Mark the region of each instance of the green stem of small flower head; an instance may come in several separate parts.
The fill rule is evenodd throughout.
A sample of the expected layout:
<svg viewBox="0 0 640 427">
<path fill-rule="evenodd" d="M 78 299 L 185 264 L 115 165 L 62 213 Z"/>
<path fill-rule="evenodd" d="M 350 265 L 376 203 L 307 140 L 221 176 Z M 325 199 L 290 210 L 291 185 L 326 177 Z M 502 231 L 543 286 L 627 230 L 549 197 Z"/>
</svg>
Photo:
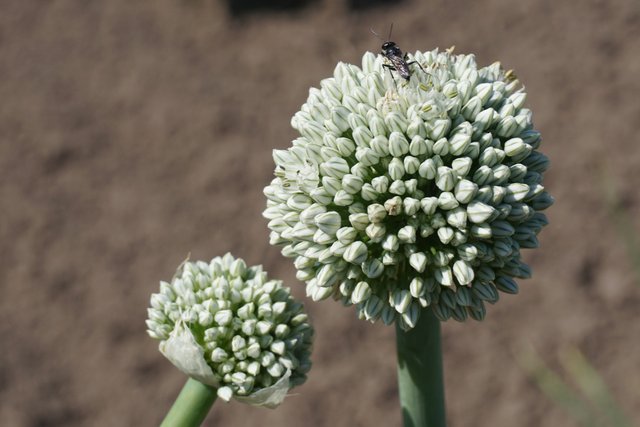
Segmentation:
<svg viewBox="0 0 640 427">
<path fill-rule="evenodd" d="M 397 326 L 397 346 L 399 391 L 402 410 L 404 427 L 446 427 L 445 407 L 440 328 L 440 321 L 436 318 L 431 309 L 427 308 L 422 313 L 415 327 L 407 332 Z"/>
<path fill-rule="evenodd" d="M 201 425 L 217 397 L 217 393 L 216 389 L 210 386 L 203 384 L 196 380 L 189 378 L 162 423 L 160 427 L 196 427 Z"/>
</svg>

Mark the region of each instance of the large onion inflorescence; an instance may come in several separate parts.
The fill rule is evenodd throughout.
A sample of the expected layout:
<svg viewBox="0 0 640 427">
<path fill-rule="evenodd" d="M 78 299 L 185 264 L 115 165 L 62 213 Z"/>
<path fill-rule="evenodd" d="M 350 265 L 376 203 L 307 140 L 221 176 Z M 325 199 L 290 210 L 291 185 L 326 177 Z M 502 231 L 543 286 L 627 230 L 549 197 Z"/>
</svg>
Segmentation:
<svg viewBox="0 0 640 427">
<path fill-rule="evenodd" d="M 486 312 L 484 302 L 496 303 L 500 291 L 513 294 L 519 290 L 514 278 L 530 278 L 530 268 L 521 261 L 520 249 L 538 247 L 537 234 L 548 221 L 542 211 L 554 202 L 542 185 L 543 175 L 549 164 L 548 158 L 538 151 L 542 136 L 533 128 L 531 111 L 524 107 L 526 94 L 513 74 L 502 69 L 499 63 L 478 69 L 473 56 L 434 51 L 410 55 L 422 68 L 410 64 L 412 75 L 408 82 L 382 66 L 384 59 L 369 52 L 363 56 L 362 68 L 339 62 L 332 77 L 321 81 L 320 88 L 311 88 L 309 98 L 292 120 L 292 126 L 301 134 L 287 150 L 274 150 L 275 177 L 264 191 L 268 201 L 263 215 L 269 220 L 270 243 L 283 246 L 282 254 L 295 259 L 297 277 L 307 283 L 307 294 L 317 301 L 331 296 L 347 305 L 355 305 L 361 318 L 371 321 L 381 318 L 387 325 L 397 321 L 404 330 L 413 328 L 424 307 L 430 307 L 440 320 L 484 319 Z"/>
</svg>

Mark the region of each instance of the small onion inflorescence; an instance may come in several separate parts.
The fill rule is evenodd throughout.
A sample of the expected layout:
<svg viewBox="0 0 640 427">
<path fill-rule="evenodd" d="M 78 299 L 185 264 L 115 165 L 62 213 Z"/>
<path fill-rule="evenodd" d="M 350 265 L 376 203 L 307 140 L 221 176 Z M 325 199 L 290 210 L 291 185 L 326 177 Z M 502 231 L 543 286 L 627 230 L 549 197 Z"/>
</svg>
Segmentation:
<svg viewBox="0 0 640 427">
<path fill-rule="evenodd" d="M 530 278 L 531 270 L 521 259 L 521 249 L 538 247 L 537 234 L 548 221 L 542 211 L 554 202 L 542 185 L 543 174 L 550 162 L 538 149 L 542 138 L 533 128 L 531 111 L 524 107 L 526 94 L 513 74 L 502 69 L 499 63 L 478 69 L 473 56 L 434 51 L 410 55 L 422 68 L 411 65 L 412 75 L 408 83 L 383 66 L 384 58 L 369 52 L 364 55 L 361 68 L 350 64 L 338 63 L 333 77 L 321 81 L 320 88 L 311 88 L 308 100 L 292 118 L 292 126 L 301 134 L 287 150 L 274 150 L 275 177 L 264 191 L 268 201 L 263 215 L 269 220 L 270 243 L 283 246 L 282 255 L 293 258 L 299 280 L 307 282 L 307 294 L 317 301 L 330 297 L 357 307 L 360 318 L 390 324 L 397 321 L 404 330 L 414 327 L 423 308 L 430 307 L 440 320 L 484 319 L 486 312 L 484 302 L 496 303 L 500 291 L 513 294 L 519 290 L 514 278 Z"/>
<path fill-rule="evenodd" d="M 280 403 L 289 388 L 303 383 L 311 366 L 310 357 L 313 332 L 302 304 L 291 297 L 289 288 L 283 287 L 281 281 L 269 279 L 261 266 L 248 267 L 243 260 L 227 254 L 208 263 L 200 261 L 183 263 L 170 283 L 160 282 L 160 293 L 152 295 L 147 321 L 148 335 L 161 341 L 160 349 L 177 367 L 196 379 L 217 388 L 219 396 L 228 401 L 232 396 L 254 404 L 273 407 Z"/>
</svg>

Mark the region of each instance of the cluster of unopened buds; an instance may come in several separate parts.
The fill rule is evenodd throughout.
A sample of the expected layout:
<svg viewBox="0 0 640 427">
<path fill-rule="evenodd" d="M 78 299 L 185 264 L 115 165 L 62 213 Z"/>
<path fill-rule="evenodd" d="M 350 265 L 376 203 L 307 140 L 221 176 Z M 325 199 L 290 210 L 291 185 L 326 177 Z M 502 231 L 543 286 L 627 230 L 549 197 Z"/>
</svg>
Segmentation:
<svg viewBox="0 0 640 427">
<path fill-rule="evenodd" d="M 288 288 L 282 286 L 281 281 L 269 279 L 260 266 L 248 267 L 244 261 L 229 254 L 214 259 L 210 262 L 185 262 L 179 269 L 172 281 L 160 283 L 160 293 L 152 294 L 147 323 L 149 336 L 161 341 L 160 349 L 179 369 L 202 382 L 216 387 L 218 395 L 225 400 L 235 397 L 258 405 L 275 406 L 280 403 L 289 388 L 303 383 L 311 366 L 310 357 L 313 332 L 302 304 L 293 299 Z"/>
<path fill-rule="evenodd" d="M 317 301 L 331 297 L 356 307 L 361 318 L 371 321 L 396 322 L 405 330 L 414 327 L 423 308 L 430 307 L 439 319 L 484 319 L 486 312 L 484 302 L 495 303 L 500 292 L 515 293 L 519 290 L 514 279 L 530 277 L 530 268 L 521 261 L 521 249 L 537 247 L 537 234 L 548 221 L 542 211 L 554 202 L 541 184 L 549 159 L 538 151 L 541 135 L 533 128 L 531 111 L 525 107 L 526 94 L 511 72 L 505 72 L 498 63 L 478 70 L 473 56 L 436 51 L 412 54 L 411 59 L 422 66 L 414 70 L 409 81 L 399 80 L 383 66 L 384 58 L 366 52 L 361 66 L 339 63 L 333 77 L 322 81 L 319 89 L 312 88 L 307 101 L 291 122 L 301 135 L 287 150 L 274 150 L 275 179 L 263 190 L 268 200 L 264 215 L 269 221 L 271 244 L 282 246 L 282 254 L 294 259 L 298 279 L 307 283 L 307 294 Z"/>
</svg>

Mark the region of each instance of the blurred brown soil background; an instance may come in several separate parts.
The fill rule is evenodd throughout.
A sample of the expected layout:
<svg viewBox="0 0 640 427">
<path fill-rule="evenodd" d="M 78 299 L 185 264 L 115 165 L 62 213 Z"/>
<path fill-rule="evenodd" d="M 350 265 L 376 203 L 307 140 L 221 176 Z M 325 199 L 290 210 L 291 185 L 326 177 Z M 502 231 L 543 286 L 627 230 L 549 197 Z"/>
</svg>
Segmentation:
<svg viewBox="0 0 640 427">
<path fill-rule="evenodd" d="M 359 62 L 364 50 L 378 51 L 380 43 L 369 31 L 370 26 L 384 34 L 393 21 L 393 39 L 406 51 L 455 46 L 458 53 L 474 52 L 481 66 L 500 60 L 506 68 L 514 68 L 527 90 L 536 125 L 545 138 L 541 150 L 553 160 L 544 182 L 557 202 L 548 212 L 551 223 L 541 234 L 541 248 L 526 254 L 535 274 L 521 283 L 521 292 L 489 308 L 485 323 L 443 324 L 447 408 L 450 426 L 574 426 L 572 418 L 545 398 L 512 356 L 525 343 L 529 343 L 553 366 L 558 366 L 557 349 L 576 344 L 604 377 L 623 409 L 635 420 L 640 419 L 640 290 L 622 239 L 607 208 L 605 177 L 615 184 L 636 232 L 640 232 L 640 151 L 637 127 L 640 122 L 640 4 L 636 1 L 443 1 L 368 2 L 353 0 L 318 0 L 275 11 L 263 2 L 209 0 L 134 2 L 116 0 L 105 2 L 0 2 L 0 424 L 4 426 L 157 426 L 186 379 L 157 352 L 157 343 L 146 336 L 144 323 L 148 298 L 190 252 L 193 259 L 208 259 L 229 251 L 285 280 L 302 299 L 304 287 L 295 280 L 293 264 L 268 244 L 262 189 L 272 177 L 271 149 L 288 147 L 295 134 L 288 121 L 306 99 L 308 88 L 331 74 L 337 61 Z M 316 304 L 305 300 L 317 330 L 313 367 L 308 382 L 275 411 L 217 402 L 206 424 L 214 426 L 400 426 L 393 329 L 355 320 L 354 312 L 330 301 Z"/>
</svg>

